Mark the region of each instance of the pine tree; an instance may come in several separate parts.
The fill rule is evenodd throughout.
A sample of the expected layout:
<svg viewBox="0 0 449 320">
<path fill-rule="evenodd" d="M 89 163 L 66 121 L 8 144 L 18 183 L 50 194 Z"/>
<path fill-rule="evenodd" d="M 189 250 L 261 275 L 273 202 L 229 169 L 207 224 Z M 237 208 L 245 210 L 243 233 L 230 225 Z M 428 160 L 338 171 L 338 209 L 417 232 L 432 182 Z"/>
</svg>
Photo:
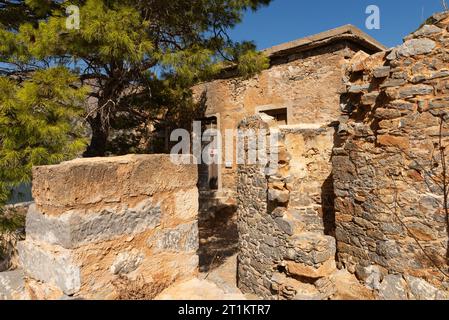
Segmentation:
<svg viewBox="0 0 449 320">
<path fill-rule="evenodd" d="M 34 72 L 30 78 L 22 81 L 0 75 L 0 204 L 5 203 L 8 199 L 11 188 L 21 183 L 30 181 L 32 166 L 54 164 L 76 157 L 84 150 L 87 143 L 83 133 L 83 127 L 77 119 L 84 111 L 83 105 L 85 100 L 88 88 L 79 86 L 79 78 L 64 67 L 53 67 Z"/>
<path fill-rule="evenodd" d="M 87 120 L 91 128 L 92 138 L 85 156 L 104 156 L 109 147 L 108 141 L 112 127 L 126 126 L 128 122 L 144 122 L 149 119 L 176 114 L 180 111 L 179 106 L 189 108 L 190 88 L 196 82 L 209 79 L 228 66 L 235 66 L 242 76 L 248 76 L 268 66 L 268 59 L 255 51 L 255 46 L 252 42 L 234 43 L 226 33 L 241 21 L 245 12 L 269 4 L 271 0 L 118 0 L 76 0 L 64 1 L 36 0 L 14 1 L 0 1 L 0 12 L 14 7 L 10 3 L 20 3 L 25 14 L 18 23 L 6 22 L 0 30 L 0 62 L 6 62 L 13 70 L 3 67 L 3 73 L 29 72 L 56 65 L 64 66 L 78 75 L 81 82 L 92 86 L 89 95 L 90 106 L 87 112 Z M 80 15 L 80 29 L 66 29 L 66 9 L 70 5 L 77 5 Z"/>
</svg>

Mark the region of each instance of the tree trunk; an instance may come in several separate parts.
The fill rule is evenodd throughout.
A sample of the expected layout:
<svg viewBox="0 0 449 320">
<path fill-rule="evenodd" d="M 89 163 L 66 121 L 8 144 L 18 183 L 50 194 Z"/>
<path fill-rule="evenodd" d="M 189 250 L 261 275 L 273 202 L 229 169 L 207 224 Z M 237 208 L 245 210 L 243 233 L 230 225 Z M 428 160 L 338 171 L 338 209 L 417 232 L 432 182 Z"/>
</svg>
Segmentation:
<svg viewBox="0 0 449 320">
<path fill-rule="evenodd" d="M 84 157 L 104 157 L 106 152 L 107 143 L 109 134 L 109 128 L 103 122 L 101 114 L 98 112 L 96 116 L 89 119 L 88 120 L 91 126 L 92 134 L 91 142 L 87 149 L 84 153 Z"/>
</svg>

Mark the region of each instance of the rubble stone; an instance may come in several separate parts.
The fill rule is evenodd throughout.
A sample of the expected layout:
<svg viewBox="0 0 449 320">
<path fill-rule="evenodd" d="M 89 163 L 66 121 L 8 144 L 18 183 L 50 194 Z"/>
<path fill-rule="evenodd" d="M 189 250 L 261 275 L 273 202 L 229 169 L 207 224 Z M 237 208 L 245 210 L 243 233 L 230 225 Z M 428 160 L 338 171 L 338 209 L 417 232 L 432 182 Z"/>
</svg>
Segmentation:
<svg viewBox="0 0 449 320">
<path fill-rule="evenodd" d="M 25 298 L 25 286 L 24 275 L 21 269 L 16 270 L 4 272 L 0 273 L 0 300 L 20 300 Z"/>
<path fill-rule="evenodd" d="M 400 57 L 411 57 L 430 53 L 436 46 L 435 41 L 425 38 L 420 39 L 412 39 L 407 41 L 396 49 L 396 54 Z"/>
<path fill-rule="evenodd" d="M 405 281 L 401 275 L 387 275 L 384 279 L 380 285 L 379 292 L 380 298 L 383 300 L 407 300 L 408 296 L 407 295 L 407 285 Z"/>
<path fill-rule="evenodd" d="M 348 128 L 340 151 L 334 150 L 333 171 L 335 194 L 337 253 L 338 259 L 343 266 L 352 271 L 372 289 L 379 289 L 385 299 L 410 299 L 413 291 L 425 290 L 415 294 L 421 298 L 434 295 L 430 287 L 440 290 L 447 291 L 443 282 L 441 272 L 427 256 L 433 256 L 443 269 L 447 269 L 446 255 L 448 242 L 447 227 L 444 221 L 436 218 L 436 212 L 443 210 L 442 205 L 428 200 L 424 200 L 425 204 L 419 204 L 419 199 L 427 199 L 431 194 L 434 199 L 443 199 L 442 189 L 435 183 L 442 175 L 442 167 L 438 159 L 432 164 L 428 157 L 438 150 L 441 142 L 444 147 L 449 142 L 446 130 L 440 131 L 440 120 L 449 121 L 449 107 L 446 88 L 447 67 L 441 50 L 447 46 L 444 39 L 449 36 L 447 12 L 437 26 L 425 26 L 406 38 L 405 42 L 372 65 L 354 74 L 348 67 L 347 78 L 358 79 L 352 85 L 379 87 L 379 94 L 375 105 L 364 103 L 371 97 L 363 98 L 369 93 L 349 94 L 344 98 L 353 106 L 353 110 L 344 124 Z M 383 78 L 377 78 L 374 74 L 375 69 L 391 67 L 390 74 Z M 427 282 L 429 286 L 420 281 L 411 281 L 413 289 L 405 285 L 405 279 L 411 276 Z M 361 134 L 359 128 L 361 124 L 373 130 Z M 379 284 L 382 273 L 390 275 Z M 368 65 L 361 60 L 360 65 Z"/>
</svg>

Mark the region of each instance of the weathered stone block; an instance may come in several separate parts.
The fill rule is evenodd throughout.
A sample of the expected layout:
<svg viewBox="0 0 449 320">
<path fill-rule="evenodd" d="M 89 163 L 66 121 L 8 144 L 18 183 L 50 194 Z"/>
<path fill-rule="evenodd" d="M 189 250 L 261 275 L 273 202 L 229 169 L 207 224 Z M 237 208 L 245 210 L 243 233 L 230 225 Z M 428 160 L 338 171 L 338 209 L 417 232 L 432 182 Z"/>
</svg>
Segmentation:
<svg viewBox="0 0 449 320">
<path fill-rule="evenodd" d="M 12 271 L 4 272 L 0 272 L 0 300 L 15 300 L 22 299 L 26 298 L 25 289 L 24 272 L 20 269 Z"/>
<path fill-rule="evenodd" d="M 373 290 L 379 290 L 380 288 L 380 284 L 383 278 L 383 276 L 379 267 L 380 266 L 369 265 L 371 266 L 364 267 L 360 265 L 356 265 L 356 274 L 357 278 L 363 282 L 366 286 Z"/>
<path fill-rule="evenodd" d="M 277 227 L 283 232 L 288 235 L 293 235 L 294 233 L 294 226 L 293 222 L 287 219 L 282 218 L 284 217 L 279 217 L 275 219 L 275 220 Z"/>
<path fill-rule="evenodd" d="M 373 76 L 376 78 L 382 78 L 387 77 L 390 75 L 391 67 L 389 66 L 381 66 L 383 67 L 379 67 L 373 70 Z"/>
<path fill-rule="evenodd" d="M 352 85 L 348 90 L 349 93 L 360 93 L 366 91 L 370 88 L 370 84 L 366 84 L 362 85 Z"/>
<path fill-rule="evenodd" d="M 439 290 L 429 283 L 423 279 L 422 279 L 407 275 L 405 275 L 405 279 L 412 295 L 412 298 L 418 300 L 436 300 L 438 294 L 440 290 Z M 444 297 L 444 293 L 441 294 L 440 297 Z"/>
<path fill-rule="evenodd" d="M 440 28 L 434 25 L 425 25 L 422 27 L 417 31 L 414 34 L 415 37 L 425 37 L 433 35 L 437 33 L 441 33 L 443 30 Z"/>
<path fill-rule="evenodd" d="M 369 55 L 363 51 L 359 51 L 353 56 L 350 62 L 351 64 L 351 71 L 353 72 L 357 72 L 365 70 L 366 67 L 365 62 Z"/>
<path fill-rule="evenodd" d="M 268 192 L 268 199 L 271 201 L 276 201 L 280 203 L 285 203 L 289 201 L 290 197 L 290 192 L 287 190 L 281 190 L 273 189 L 269 189 Z"/>
<path fill-rule="evenodd" d="M 430 53 L 436 46 L 435 41 L 425 38 L 420 39 L 412 39 L 407 41 L 396 49 L 394 51 L 398 57 L 410 57 Z"/>
<path fill-rule="evenodd" d="M 90 214 L 86 213 L 86 210 L 75 210 L 69 211 L 59 216 L 51 216 L 45 215 L 39 212 L 34 205 L 30 207 L 27 217 L 26 229 L 28 237 L 51 244 L 59 245 L 65 248 L 75 248 L 90 243 L 105 241 L 126 235 L 130 236 L 153 229 L 160 225 L 161 221 L 161 208 L 157 204 L 153 204 L 153 200 L 149 199 L 140 203 L 134 208 L 119 208 L 116 212 L 105 209 L 98 213 Z"/>
<path fill-rule="evenodd" d="M 81 278 L 80 267 L 75 261 L 71 250 L 64 249 L 47 245 L 41 244 L 27 240 L 19 243 L 18 248 L 20 260 L 24 273 L 34 279 L 55 285 L 68 295 L 72 295 L 78 292 L 81 286 Z"/>
<path fill-rule="evenodd" d="M 297 252 L 297 256 L 295 257 L 295 261 L 304 263 L 309 264 L 319 264 L 324 262 L 330 259 L 335 257 L 336 249 L 336 242 L 335 238 L 321 234 L 313 232 L 305 232 L 294 236 L 292 240 L 294 247 Z"/>
<path fill-rule="evenodd" d="M 120 157 L 85 159 L 78 159 L 58 165 L 38 167 L 33 168 L 33 194 L 38 209 L 49 215 L 56 215 L 72 209 L 83 209 L 87 207 L 106 207 L 115 203 L 130 204 L 140 197 L 145 198 L 159 192 L 171 191 L 177 189 L 190 189 L 195 187 L 197 182 L 197 165 L 177 165 L 171 161 L 170 155 L 129 155 Z"/>
<path fill-rule="evenodd" d="M 431 241 L 437 239 L 437 235 L 435 230 L 434 230 L 430 227 L 420 222 L 412 222 L 408 224 L 408 228 L 413 235 L 419 240 L 424 241 Z"/>
<path fill-rule="evenodd" d="M 442 78 L 449 77 L 449 70 L 440 70 L 440 71 L 432 73 L 432 76 L 431 74 L 430 79 L 437 79 Z"/>
<path fill-rule="evenodd" d="M 131 272 L 136 270 L 140 265 L 144 259 L 144 254 L 136 249 L 132 249 L 134 250 L 119 253 L 116 259 L 110 269 L 112 273 L 116 275 L 119 274 L 128 274 Z"/>
<path fill-rule="evenodd" d="M 19 244 L 19 255 L 24 272 L 32 283 L 38 298 L 47 298 L 46 290 L 50 287 L 61 294 L 90 299 L 115 299 L 120 291 L 115 286 L 115 281 L 120 277 L 150 279 L 148 285 L 159 287 L 169 285 L 175 281 L 196 275 L 198 264 L 197 250 L 199 241 L 198 236 L 197 216 L 198 212 L 197 166 L 171 163 L 167 156 L 128 156 L 102 159 L 77 160 L 56 166 L 40 167 L 34 171 L 37 183 L 43 184 L 33 187 L 37 193 L 37 204 L 30 207 L 27 219 L 27 240 Z M 155 237 L 150 249 L 146 244 L 147 238 Z M 62 188 L 62 181 L 69 185 L 62 191 L 53 187 Z M 85 186 L 92 189 L 76 190 Z"/>
<path fill-rule="evenodd" d="M 389 135 L 381 135 L 383 136 L 378 136 L 377 140 L 380 145 L 385 146 L 397 147 L 403 150 L 407 150 L 409 147 L 409 143 L 410 145 L 409 139 L 406 137 L 397 137 Z"/>
<path fill-rule="evenodd" d="M 380 88 L 384 88 L 395 87 L 401 86 L 407 83 L 408 82 L 404 79 L 388 79 L 380 85 Z"/>
<path fill-rule="evenodd" d="M 199 196 L 198 190 L 196 187 L 186 191 L 179 191 L 175 193 L 175 214 L 177 218 L 183 219 L 187 221 L 189 220 L 196 219 L 199 209 L 199 200 L 198 202 Z"/>
<path fill-rule="evenodd" d="M 399 96 L 401 99 L 410 98 L 419 95 L 426 95 L 431 94 L 434 92 L 434 88 L 432 86 L 426 85 L 414 85 L 416 86 L 406 87 L 399 90 Z"/>
<path fill-rule="evenodd" d="M 407 295 L 407 284 L 401 275 L 387 275 L 382 282 L 379 289 L 379 295 L 381 299 L 386 300 L 407 300 L 408 296 Z"/>
<path fill-rule="evenodd" d="M 325 277 L 329 276 L 336 271 L 336 263 L 334 259 L 330 259 L 318 267 L 316 267 L 292 261 L 287 261 L 287 269 L 288 273 L 292 275 L 297 276 L 316 279 Z"/>
<path fill-rule="evenodd" d="M 157 232 L 149 238 L 147 242 L 150 247 L 154 247 L 158 250 L 166 251 L 183 252 L 196 252 L 199 246 L 198 229 L 198 225 L 197 221 L 193 221 L 195 222 L 180 225 L 174 228 L 166 228 Z"/>
<path fill-rule="evenodd" d="M 379 92 L 371 92 L 373 93 L 368 93 L 363 95 L 361 99 L 361 103 L 364 105 L 371 105 L 375 104 L 377 99 L 379 96 Z"/>
<path fill-rule="evenodd" d="M 375 112 L 375 117 L 379 119 L 386 119 L 388 120 L 397 118 L 401 117 L 401 112 L 398 110 L 393 109 L 378 108 Z"/>
<path fill-rule="evenodd" d="M 442 97 L 431 100 L 429 103 L 429 108 L 432 109 L 439 109 L 448 108 L 449 110 L 449 97 Z"/>
</svg>

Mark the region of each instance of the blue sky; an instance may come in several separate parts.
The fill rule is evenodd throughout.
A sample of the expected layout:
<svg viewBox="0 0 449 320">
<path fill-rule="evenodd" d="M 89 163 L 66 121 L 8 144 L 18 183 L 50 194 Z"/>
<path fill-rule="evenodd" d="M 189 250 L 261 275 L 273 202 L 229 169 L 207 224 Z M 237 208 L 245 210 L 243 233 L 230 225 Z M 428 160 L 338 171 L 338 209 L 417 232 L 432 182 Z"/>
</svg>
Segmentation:
<svg viewBox="0 0 449 320">
<path fill-rule="evenodd" d="M 402 38 L 419 27 L 422 22 L 434 13 L 442 10 L 441 0 L 373 0 L 369 1 L 363 0 L 274 0 L 271 5 L 256 12 L 246 14 L 244 22 L 231 31 L 231 35 L 234 40 L 254 40 L 260 50 L 262 49 L 317 33 L 346 24 L 352 24 L 369 34 L 388 47 L 402 43 Z M 368 15 L 364 13 L 368 5 L 376 5 L 380 8 L 381 30 L 366 30 L 365 22 Z"/>
</svg>

